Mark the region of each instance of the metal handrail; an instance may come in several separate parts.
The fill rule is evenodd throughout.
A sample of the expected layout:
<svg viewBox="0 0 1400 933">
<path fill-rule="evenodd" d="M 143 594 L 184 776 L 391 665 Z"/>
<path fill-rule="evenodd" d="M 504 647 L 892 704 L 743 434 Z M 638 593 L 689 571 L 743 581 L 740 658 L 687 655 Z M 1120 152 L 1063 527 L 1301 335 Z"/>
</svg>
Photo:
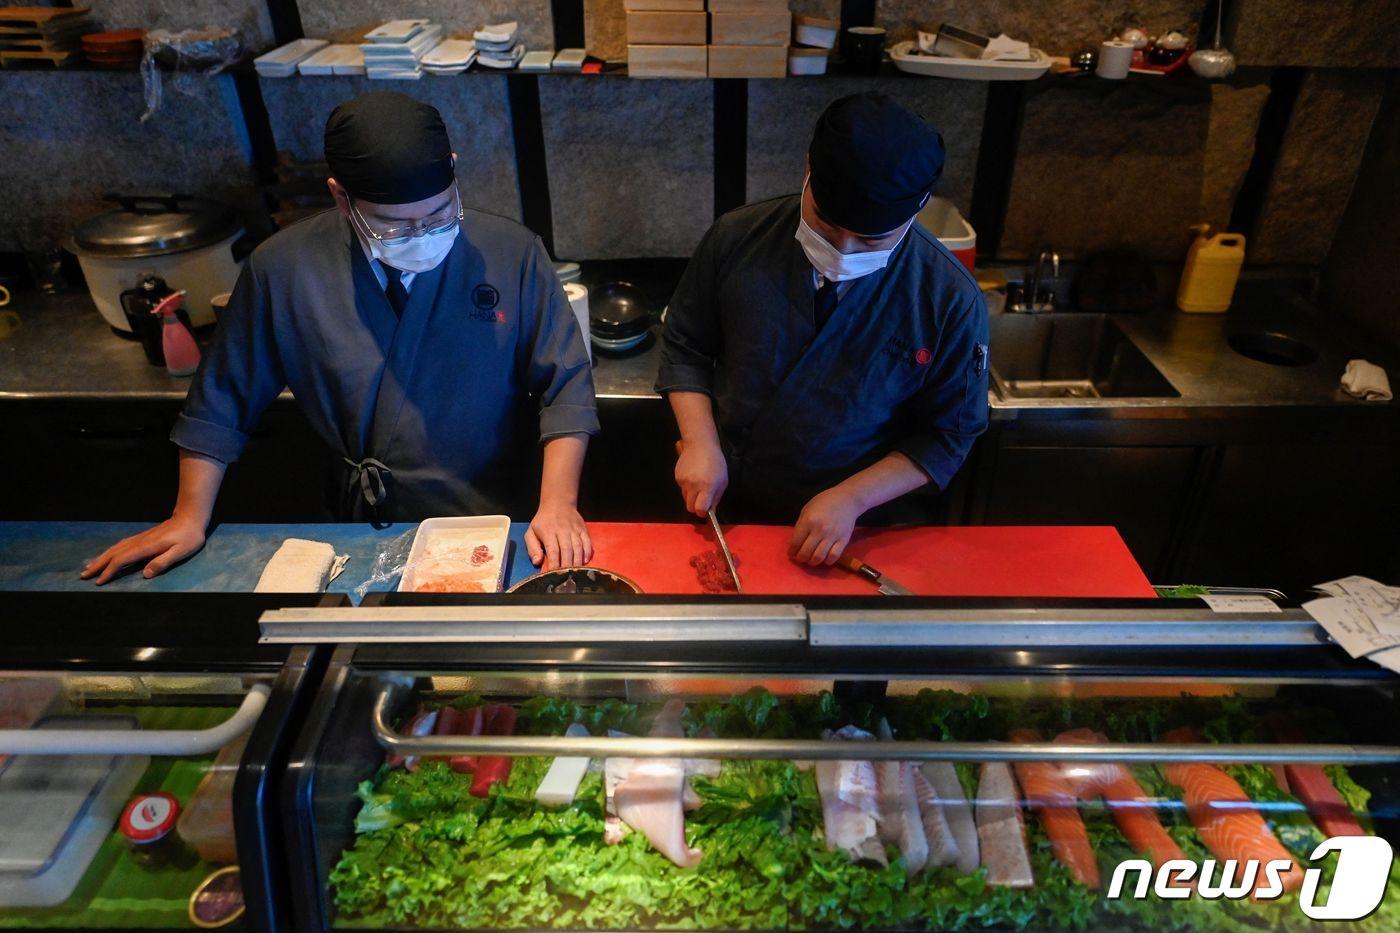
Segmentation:
<svg viewBox="0 0 1400 933">
<path fill-rule="evenodd" d="M 216 751 L 252 728 L 266 706 L 271 690 L 266 684 L 252 684 L 238 708 L 230 718 L 211 728 L 199 730 L 129 730 L 123 731 L 92 729 L 20 729 L 0 730 L 0 754 L 65 756 L 82 755 L 123 755 L 188 756 L 208 754 Z"/>
<path fill-rule="evenodd" d="M 527 736 L 404 736 L 386 721 L 396 688 L 391 686 L 380 691 L 371 713 L 373 736 L 387 751 L 406 756 L 502 756 L 673 758 L 1002 762 L 1069 762 L 1266 764 L 1400 764 L 1400 746 L 1277 744 L 1089 744 L 905 741 L 859 741 L 693 738 Z"/>
</svg>

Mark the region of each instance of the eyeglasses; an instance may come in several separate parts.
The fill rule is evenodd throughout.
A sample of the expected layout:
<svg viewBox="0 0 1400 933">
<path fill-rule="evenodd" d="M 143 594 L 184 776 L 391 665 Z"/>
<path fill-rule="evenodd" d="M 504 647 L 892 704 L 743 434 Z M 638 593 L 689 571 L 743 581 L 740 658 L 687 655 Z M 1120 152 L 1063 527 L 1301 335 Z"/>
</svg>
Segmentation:
<svg viewBox="0 0 1400 933">
<path fill-rule="evenodd" d="M 445 234 L 464 219 L 464 209 L 457 186 L 453 185 L 453 202 L 441 210 L 420 221 L 401 224 L 377 229 L 363 216 L 353 198 L 347 195 L 353 215 L 357 219 L 367 235 L 384 245 L 391 246 L 403 245 L 418 236 L 436 236 Z"/>
</svg>

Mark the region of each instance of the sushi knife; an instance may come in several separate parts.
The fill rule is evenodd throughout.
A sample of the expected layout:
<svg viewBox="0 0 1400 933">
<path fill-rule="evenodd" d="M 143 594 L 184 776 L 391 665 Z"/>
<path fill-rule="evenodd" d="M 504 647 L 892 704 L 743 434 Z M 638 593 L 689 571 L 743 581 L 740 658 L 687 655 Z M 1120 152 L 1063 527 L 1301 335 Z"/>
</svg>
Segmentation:
<svg viewBox="0 0 1400 933">
<path fill-rule="evenodd" d="M 864 577 L 877 585 L 881 594 L 889 596 L 914 596 L 913 591 L 887 576 L 872 566 L 851 555 L 843 553 L 841 557 L 836 561 L 836 566 Z"/>
<path fill-rule="evenodd" d="M 726 563 L 737 593 L 742 593 L 742 587 L 734 559 L 726 538 L 719 523 L 714 509 L 710 509 L 707 513 L 709 520 Z"/>
</svg>

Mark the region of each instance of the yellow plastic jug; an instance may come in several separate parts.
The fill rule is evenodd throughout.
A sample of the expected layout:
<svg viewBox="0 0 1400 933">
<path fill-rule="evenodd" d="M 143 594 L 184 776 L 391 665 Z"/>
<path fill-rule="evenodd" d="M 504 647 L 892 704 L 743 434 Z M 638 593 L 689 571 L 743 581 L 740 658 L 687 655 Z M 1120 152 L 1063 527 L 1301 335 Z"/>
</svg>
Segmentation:
<svg viewBox="0 0 1400 933">
<path fill-rule="evenodd" d="M 1197 235 L 1190 247 L 1180 281 L 1177 297 L 1177 306 L 1184 312 L 1224 312 L 1229 308 L 1245 256 L 1245 236 L 1235 233 L 1219 233 L 1211 236 L 1208 223 L 1191 227 Z"/>
</svg>

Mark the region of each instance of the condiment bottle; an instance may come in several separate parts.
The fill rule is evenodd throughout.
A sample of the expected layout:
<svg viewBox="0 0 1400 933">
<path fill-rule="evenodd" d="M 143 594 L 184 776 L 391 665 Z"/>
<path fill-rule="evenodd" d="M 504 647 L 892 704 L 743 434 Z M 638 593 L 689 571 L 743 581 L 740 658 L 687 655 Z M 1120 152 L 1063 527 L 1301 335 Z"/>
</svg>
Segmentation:
<svg viewBox="0 0 1400 933">
<path fill-rule="evenodd" d="M 1245 256 L 1245 236 L 1235 233 L 1218 233 L 1211 237 L 1209 225 L 1201 224 L 1191 228 L 1197 235 L 1189 250 L 1178 289 L 1177 306 L 1185 312 L 1223 312 L 1229 309 Z"/>
<path fill-rule="evenodd" d="M 174 832 L 180 813 L 180 805 L 177 798 L 166 792 L 153 792 L 136 796 L 127 805 L 120 818 L 119 829 L 128 844 L 133 859 L 146 868 L 155 869 L 166 867 L 187 868 L 196 862 L 195 854 Z"/>
</svg>

